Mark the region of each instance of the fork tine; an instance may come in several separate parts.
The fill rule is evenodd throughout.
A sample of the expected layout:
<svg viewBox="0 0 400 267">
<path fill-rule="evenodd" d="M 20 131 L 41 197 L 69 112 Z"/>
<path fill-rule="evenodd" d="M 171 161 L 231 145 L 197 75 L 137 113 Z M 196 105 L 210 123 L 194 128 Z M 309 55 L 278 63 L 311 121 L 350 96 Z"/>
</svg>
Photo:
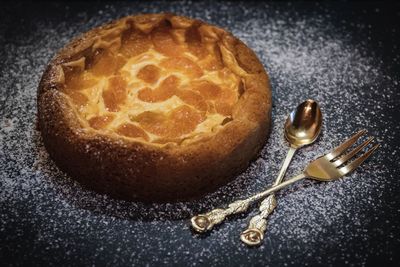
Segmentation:
<svg viewBox="0 0 400 267">
<path fill-rule="evenodd" d="M 339 156 L 340 155 L 356 142 L 359 138 L 367 132 L 364 128 L 363 130 L 361 130 L 334 149 L 335 150 L 331 152 L 326 155 L 325 156 L 326 159 L 331 160 Z"/>
<path fill-rule="evenodd" d="M 373 152 L 381 145 L 377 144 L 374 146 L 366 152 L 361 156 L 349 164 L 341 168 L 339 168 L 339 171 L 343 174 L 341 175 L 345 175 L 353 171 L 354 170 L 363 163 L 366 159 L 370 157 L 373 153 Z"/>
<path fill-rule="evenodd" d="M 343 156 L 337 160 L 333 162 L 332 163 L 337 167 L 338 167 L 346 162 L 350 159 L 360 151 L 373 141 L 373 139 L 375 138 L 371 137 L 370 138 L 361 144 L 359 145 L 350 152 L 347 154 Z"/>
</svg>

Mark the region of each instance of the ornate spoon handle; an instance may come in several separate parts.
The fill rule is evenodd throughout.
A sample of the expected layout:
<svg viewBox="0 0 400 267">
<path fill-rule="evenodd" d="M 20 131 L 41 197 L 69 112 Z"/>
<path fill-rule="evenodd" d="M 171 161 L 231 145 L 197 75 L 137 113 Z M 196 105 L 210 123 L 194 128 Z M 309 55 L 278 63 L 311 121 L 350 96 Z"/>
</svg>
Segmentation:
<svg viewBox="0 0 400 267">
<path fill-rule="evenodd" d="M 259 193 L 248 198 L 243 200 L 239 200 L 232 203 L 225 209 L 215 209 L 209 212 L 204 214 L 200 214 L 191 218 L 191 224 L 194 230 L 200 233 L 202 233 L 212 229 L 214 225 L 221 223 L 227 216 L 240 213 L 246 211 L 249 206 L 256 201 L 265 197 L 295 182 L 305 178 L 307 176 L 303 173 L 302 173 L 284 182 L 279 184 Z"/>
<path fill-rule="evenodd" d="M 260 209 L 260 213 L 257 215 L 251 218 L 247 229 L 241 233 L 240 237 L 242 241 L 246 244 L 251 246 L 260 244 L 263 239 L 265 231 L 267 227 L 267 217 L 272 213 L 276 206 L 276 199 L 274 193 L 266 198 L 261 202 Z"/>
<path fill-rule="evenodd" d="M 240 237 L 243 242 L 248 245 L 252 246 L 258 245 L 263 241 L 264 233 L 267 227 L 267 217 L 273 212 L 276 207 L 276 201 L 275 194 L 271 194 L 261 202 L 259 209 L 259 214 L 251 218 L 247 229 L 241 233 Z M 274 185 L 280 184 L 284 177 L 287 169 L 291 161 L 293 156 L 297 149 L 291 146 L 290 148 L 280 170 L 279 174 L 276 179 Z"/>
</svg>

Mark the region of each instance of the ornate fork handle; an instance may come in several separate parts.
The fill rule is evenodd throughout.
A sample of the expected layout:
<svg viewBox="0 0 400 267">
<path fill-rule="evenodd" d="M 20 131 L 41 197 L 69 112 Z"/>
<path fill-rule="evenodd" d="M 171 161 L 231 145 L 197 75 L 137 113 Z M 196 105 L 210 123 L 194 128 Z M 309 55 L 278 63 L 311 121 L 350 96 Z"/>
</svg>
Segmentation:
<svg viewBox="0 0 400 267">
<path fill-rule="evenodd" d="M 202 233 L 212 229 L 214 225 L 221 223 L 227 216 L 234 214 L 238 214 L 247 211 L 248 207 L 254 202 L 263 198 L 293 183 L 306 177 L 304 173 L 301 173 L 291 179 L 279 184 L 272 187 L 264 191 L 243 200 L 239 200 L 232 203 L 225 209 L 215 209 L 207 213 L 198 215 L 191 218 L 191 224 L 194 230 L 200 233 Z"/>
<path fill-rule="evenodd" d="M 205 214 L 200 214 L 191 218 L 191 223 L 194 230 L 200 233 L 207 231 L 213 228 L 214 225 L 219 224 L 225 219 L 228 215 L 237 214 L 247 211 L 248 208 L 252 202 L 252 198 L 247 198 L 249 199 L 239 200 L 232 203 L 225 209 L 215 209 Z"/>
</svg>

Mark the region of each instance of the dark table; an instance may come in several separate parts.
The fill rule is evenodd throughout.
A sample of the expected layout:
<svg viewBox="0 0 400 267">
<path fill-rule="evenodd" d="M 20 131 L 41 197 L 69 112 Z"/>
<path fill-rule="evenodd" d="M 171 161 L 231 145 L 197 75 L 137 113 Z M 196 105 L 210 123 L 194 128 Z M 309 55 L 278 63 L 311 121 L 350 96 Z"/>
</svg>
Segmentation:
<svg viewBox="0 0 400 267">
<path fill-rule="evenodd" d="M 52 266 L 91 265 L 210 266 L 270 265 L 274 266 L 301 265 L 394 265 L 399 262 L 400 247 L 399 116 L 399 61 L 400 5 L 393 4 L 349 2 L 330 3 L 267 3 L 247 1 L 221 2 L 153 2 L 109 3 L 105 2 L 67 3 L 20 3 L 16 1 L 0 4 L 0 186 L 0 265 Z M 102 23 L 131 13 L 169 11 L 201 19 L 228 29 L 256 52 L 270 74 L 273 91 L 273 130 L 260 158 L 253 162 L 247 171 L 225 187 L 197 202 L 152 205 L 119 201 L 87 191 L 57 169 L 48 156 L 36 128 L 36 91 L 41 75 L 52 56 L 74 36 Z M 248 216 L 256 214 L 255 209 L 249 214 L 233 218 L 203 237 L 190 232 L 187 218 L 199 211 L 206 211 L 254 193 L 272 182 L 278 171 L 287 148 L 282 135 L 282 125 L 289 111 L 306 98 L 313 98 L 320 103 L 324 114 L 323 134 L 316 143 L 298 151 L 286 177 L 300 172 L 307 162 L 328 151 L 359 129 L 365 128 L 383 145 L 378 153 L 353 174 L 332 183 L 301 182 L 278 193 L 278 207 L 270 219 L 264 244 L 258 248 L 249 249 L 240 242 L 238 235 L 246 227 Z"/>
</svg>

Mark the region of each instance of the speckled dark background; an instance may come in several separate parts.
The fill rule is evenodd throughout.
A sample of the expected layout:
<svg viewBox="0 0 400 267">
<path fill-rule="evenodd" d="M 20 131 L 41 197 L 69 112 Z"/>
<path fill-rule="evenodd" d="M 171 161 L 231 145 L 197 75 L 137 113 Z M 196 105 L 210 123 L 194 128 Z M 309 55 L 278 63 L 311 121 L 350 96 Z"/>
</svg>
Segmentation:
<svg viewBox="0 0 400 267">
<path fill-rule="evenodd" d="M 0 4 L 0 266 L 90 265 L 125 266 L 129 265 L 212 266 L 285 266 L 314 265 L 327 266 L 350 265 L 396 265 L 399 261 L 400 250 L 399 113 L 399 63 L 400 5 L 391 3 L 266 3 L 249 1 L 219 2 L 214 1 L 109 3 L 92 1 L 84 3 L 21 3 L 15 1 Z M 86 191 L 59 171 L 47 156 L 35 127 L 37 84 L 46 65 L 53 55 L 74 36 L 103 23 L 131 13 L 169 11 L 202 19 L 230 30 L 253 48 L 269 72 L 273 89 L 273 132 L 259 159 L 252 164 L 247 171 L 232 183 L 199 202 L 158 205 L 147 205 L 117 201 Z M 278 194 L 279 206 L 271 218 L 265 242 L 261 247 L 250 249 L 241 244 L 238 235 L 249 219 L 245 216 L 236 217 L 203 237 L 190 232 L 187 219 L 194 213 L 207 210 L 255 192 L 272 181 L 278 170 L 286 148 L 281 135 L 281 126 L 289 110 L 309 96 L 319 101 L 325 116 L 324 133 L 317 143 L 298 152 L 287 176 L 295 174 L 303 168 L 306 162 L 325 152 L 360 128 L 367 128 L 383 146 L 377 155 L 351 176 L 333 183 L 323 184 L 306 181 Z"/>
</svg>

